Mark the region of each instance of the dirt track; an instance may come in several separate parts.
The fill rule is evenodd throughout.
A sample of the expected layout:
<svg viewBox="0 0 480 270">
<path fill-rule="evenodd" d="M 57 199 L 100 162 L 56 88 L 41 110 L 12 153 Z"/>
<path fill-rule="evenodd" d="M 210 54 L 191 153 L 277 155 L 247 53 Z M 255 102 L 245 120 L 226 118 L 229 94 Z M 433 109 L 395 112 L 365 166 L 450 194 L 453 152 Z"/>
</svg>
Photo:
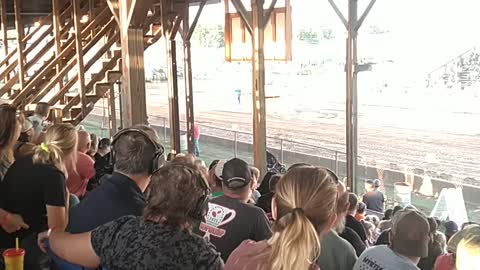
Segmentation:
<svg viewBox="0 0 480 270">
<path fill-rule="evenodd" d="M 360 163 L 401 170 L 408 168 L 411 172 L 415 169 L 421 169 L 432 176 L 444 174 L 451 175 L 451 180 L 462 182 L 469 177 L 475 179 L 468 179 L 466 183 L 480 186 L 480 134 L 474 135 L 459 135 L 429 131 L 423 131 L 401 128 L 381 126 L 377 127 L 362 125 L 362 121 L 367 122 L 369 116 L 359 115 L 360 126 L 358 132 Z M 277 137 L 319 146 L 341 152 L 345 151 L 345 140 L 344 113 L 340 110 L 329 108 L 315 110 L 316 115 L 307 119 L 293 115 L 267 115 L 267 134 L 271 137 Z M 217 103 L 225 102 L 219 97 L 217 102 L 213 96 L 208 99 L 204 97 L 196 99 L 196 121 L 200 124 L 221 128 L 232 129 L 232 124 L 236 124 L 239 131 L 252 132 L 252 115 L 247 112 L 236 112 L 217 109 Z M 166 91 L 152 90 L 150 85 L 147 96 L 148 108 L 151 123 L 163 124 L 157 117 L 168 117 L 168 109 Z M 183 108 L 181 110 L 181 119 L 184 120 Z M 96 114 L 102 114 L 97 110 Z M 203 109 L 198 109 L 201 105 Z M 335 119 L 331 119 L 333 114 Z"/>
</svg>

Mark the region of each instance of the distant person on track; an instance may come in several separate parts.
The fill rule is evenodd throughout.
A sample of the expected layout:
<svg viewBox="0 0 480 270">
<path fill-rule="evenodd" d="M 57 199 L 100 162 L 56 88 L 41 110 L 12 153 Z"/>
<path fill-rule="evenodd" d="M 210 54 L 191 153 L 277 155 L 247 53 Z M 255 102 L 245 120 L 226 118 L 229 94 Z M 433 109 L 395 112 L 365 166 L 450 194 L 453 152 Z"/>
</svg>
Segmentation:
<svg viewBox="0 0 480 270">
<path fill-rule="evenodd" d="M 380 180 L 376 179 L 374 180 L 367 180 L 365 183 L 365 188 L 367 192 L 363 197 L 362 201 L 366 204 L 367 209 L 377 212 L 382 213 L 384 212 L 385 204 L 385 198 L 384 194 L 380 191 L 378 190 L 380 186 Z"/>
<path fill-rule="evenodd" d="M 240 106 L 241 102 L 241 97 L 242 93 L 241 89 L 236 89 L 235 92 L 236 97 L 237 97 L 238 103 Z"/>
</svg>

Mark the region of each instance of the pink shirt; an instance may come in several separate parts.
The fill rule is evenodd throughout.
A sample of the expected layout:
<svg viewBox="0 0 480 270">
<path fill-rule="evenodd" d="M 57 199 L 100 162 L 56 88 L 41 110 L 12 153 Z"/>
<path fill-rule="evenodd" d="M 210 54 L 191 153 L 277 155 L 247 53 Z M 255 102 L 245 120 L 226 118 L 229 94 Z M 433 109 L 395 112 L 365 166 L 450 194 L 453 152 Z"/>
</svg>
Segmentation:
<svg viewBox="0 0 480 270">
<path fill-rule="evenodd" d="M 199 125 L 198 124 L 194 124 L 194 139 L 199 139 L 200 135 Z"/>
<path fill-rule="evenodd" d="M 67 173 L 68 171 L 67 185 L 69 192 L 75 195 L 80 198 L 85 195 L 88 182 L 95 175 L 94 160 L 88 155 L 78 151 L 76 166 L 76 173 L 72 168 L 71 164 L 67 164 Z"/>
<path fill-rule="evenodd" d="M 268 247 L 267 241 L 263 241 L 257 242 L 250 240 L 245 240 L 231 253 L 224 267 L 224 270 L 244 270 L 257 269 L 258 264 L 259 260 L 254 257 L 257 255 Z M 310 268 L 312 270 L 320 270 L 318 266 L 315 265 Z"/>
<path fill-rule="evenodd" d="M 453 270 L 454 268 L 453 256 L 450 252 L 449 254 L 445 254 L 437 257 L 434 267 L 434 270 Z"/>
</svg>

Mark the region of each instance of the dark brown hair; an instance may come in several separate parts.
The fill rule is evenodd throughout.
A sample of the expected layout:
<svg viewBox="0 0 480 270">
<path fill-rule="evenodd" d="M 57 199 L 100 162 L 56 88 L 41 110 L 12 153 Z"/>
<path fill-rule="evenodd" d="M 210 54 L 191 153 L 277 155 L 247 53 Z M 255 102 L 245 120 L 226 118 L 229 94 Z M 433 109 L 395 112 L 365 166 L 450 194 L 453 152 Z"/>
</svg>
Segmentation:
<svg viewBox="0 0 480 270">
<path fill-rule="evenodd" d="M 44 102 L 38 102 L 35 108 L 35 114 L 37 114 L 44 117 L 48 117 L 50 109 L 50 105 L 48 103 Z"/>
<path fill-rule="evenodd" d="M 18 124 L 17 119 L 17 111 L 15 107 L 8 104 L 1 104 L 0 107 L 0 160 L 6 160 L 13 163 L 13 147 L 16 140 L 15 136 L 17 135 Z"/>
<path fill-rule="evenodd" d="M 355 210 L 356 208 L 357 210 L 359 200 L 358 199 L 357 195 L 354 193 L 349 193 L 349 201 L 350 205 L 348 210 L 351 211 Z"/>
<path fill-rule="evenodd" d="M 148 204 L 145 209 L 144 214 L 145 218 L 151 220 L 159 220 L 161 223 L 177 227 L 184 226 L 188 227 L 193 223 L 195 214 L 199 200 L 205 192 L 200 181 L 204 181 L 206 187 L 209 185 L 199 170 L 193 166 L 188 164 L 172 163 L 161 168 L 153 174 L 149 189 L 150 193 L 148 200 Z"/>
</svg>

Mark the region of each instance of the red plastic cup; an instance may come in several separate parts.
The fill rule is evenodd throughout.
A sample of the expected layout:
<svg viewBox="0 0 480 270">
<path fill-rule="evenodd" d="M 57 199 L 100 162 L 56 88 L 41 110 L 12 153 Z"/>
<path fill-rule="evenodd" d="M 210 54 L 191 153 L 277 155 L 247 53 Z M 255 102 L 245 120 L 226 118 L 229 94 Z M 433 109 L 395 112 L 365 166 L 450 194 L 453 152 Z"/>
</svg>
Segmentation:
<svg viewBox="0 0 480 270">
<path fill-rule="evenodd" d="M 9 249 L 8 249 L 3 252 L 4 261 L 5 261 L 6 270 L 24 270 L 24 262 L 25 250 L 20 248 L 19 249 L 13 248 Z"/>
</svg>

